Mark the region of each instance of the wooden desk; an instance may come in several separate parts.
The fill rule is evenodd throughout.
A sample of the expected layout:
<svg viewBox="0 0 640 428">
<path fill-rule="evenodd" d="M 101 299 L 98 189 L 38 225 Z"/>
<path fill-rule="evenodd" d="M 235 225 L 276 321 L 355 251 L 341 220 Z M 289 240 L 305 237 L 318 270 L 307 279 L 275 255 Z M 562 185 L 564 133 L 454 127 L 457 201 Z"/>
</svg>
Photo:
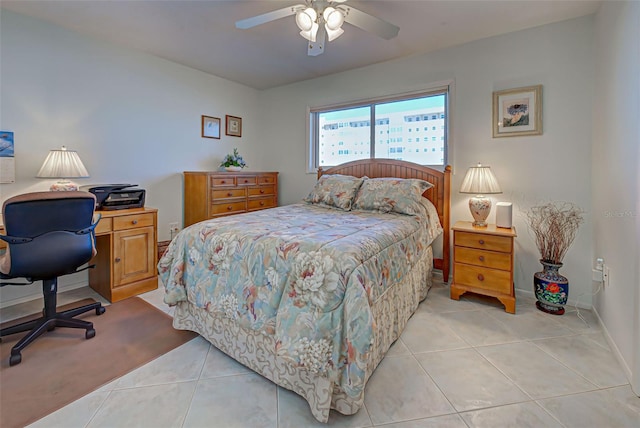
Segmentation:
<svg viewBox="0 0 640 428">
<path fill-rule="evenodd" d="M 157 280 L 157 209 L 151 208 L 132 209 L 109 211 L 95 211 L 102 216 L 96 228 L 96 241 L 97 255 L 91 260 L 90 264 L 96 264 L 95 268 L 89 270 L 89 286 L 112 303 L 138 294 L 156 289 L 158 285 Z M 0 224 L 0 235 L 5 233 L 4 225 Z M 0 240 L 0 250 L 6 247 L 6 243 Z"/>
<path fill-rule="evenodd" d="M 138 294 L 156 289 L 158 285 L 157 280 L 157 209 L 151 208 L 138 208 L 132 209 L 109 211 L 97 211 L 102 217 L 96 228 L 96 242 L 97 254 L 91 262 L 97 266 L 89 271 L 89 286 L 112 303 Z"/>
</svg>

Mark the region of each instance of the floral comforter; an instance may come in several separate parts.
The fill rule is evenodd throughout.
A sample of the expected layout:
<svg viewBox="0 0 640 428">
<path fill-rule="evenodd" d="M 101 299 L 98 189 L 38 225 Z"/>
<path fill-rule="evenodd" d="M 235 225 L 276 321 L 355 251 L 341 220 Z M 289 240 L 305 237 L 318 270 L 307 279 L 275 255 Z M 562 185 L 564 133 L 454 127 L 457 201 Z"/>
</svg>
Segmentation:
<svg viewBox="0 0 640 428">
<path fill-rule="evenodd" d="M 409 216 L 404 214 L 344 211 L 309 204 L 295 204 L 288 206 L 201 222 L 184 229 L 171 243 L 158 265 L 160 277 L 166 288 L 165 302 L 170 305 L 186 300 L 204 310 L 235 321 L 244 327 L 275 336 L 277 345 L 274 353 L 294 365 L 339 384 L 348 393 L 359 394 L 364 387 L 367 355 L 371 350 L 374 325 L 370 305 L 391 286 L 403 279 L 433 240 L 433 227 L 427 227 L 428 216 Z"/>
</svg>

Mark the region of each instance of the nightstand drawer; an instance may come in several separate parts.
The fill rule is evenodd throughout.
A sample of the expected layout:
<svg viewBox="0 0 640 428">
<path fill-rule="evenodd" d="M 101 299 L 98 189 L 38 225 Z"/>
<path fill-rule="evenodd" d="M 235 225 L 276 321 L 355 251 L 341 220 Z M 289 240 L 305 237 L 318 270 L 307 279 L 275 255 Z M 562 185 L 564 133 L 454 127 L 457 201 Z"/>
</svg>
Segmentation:
<svg viewBox="0 0 640 428">
<path fill-rule="evenodd" d="M 512 249 L 512 237 L 506 237 L 468 232 L 455 231 L 454 238 L 455 246 L 460 246 L 480 249 L 510 253 Z"/>
<path fill-rule="evenodd" d="M 512 258 L 510 253 L 506 253 L 487 251 L 464 247 L 456 246 L 454 249 L 455 253 L 454 256 L 456 262 L 502 270 L 510 271 L 512 266 Z"/>
<path fill-rule="evenodd" d="M 487 290 L 491 290 L 509 295 L 511 294 L 511 273 L 508 271 L 504 271 L 467 265 L 465 264 L 455 263 L 454 268 L 454 281 L 456 285 L 465 285 Z"/>
</svg>

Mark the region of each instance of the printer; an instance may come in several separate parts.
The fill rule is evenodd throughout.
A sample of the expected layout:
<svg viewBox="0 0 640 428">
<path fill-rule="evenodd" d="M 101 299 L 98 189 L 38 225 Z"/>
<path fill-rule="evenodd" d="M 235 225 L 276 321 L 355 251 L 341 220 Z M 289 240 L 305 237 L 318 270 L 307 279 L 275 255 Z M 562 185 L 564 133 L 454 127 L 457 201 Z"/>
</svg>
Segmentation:
<svg viewBox="0 0 640 428">
<path fill-rule="evenodd" d="M 106 184 L 104 185 L 91 185 L 81 186 L 80 190 L 92 193 L 96 196 L 96 210 L 115 210 L 133 208 L 144 208 L 145 194 L 145 189 L 129 189 L 138 185 L 134 184 Z"/>
</svg>

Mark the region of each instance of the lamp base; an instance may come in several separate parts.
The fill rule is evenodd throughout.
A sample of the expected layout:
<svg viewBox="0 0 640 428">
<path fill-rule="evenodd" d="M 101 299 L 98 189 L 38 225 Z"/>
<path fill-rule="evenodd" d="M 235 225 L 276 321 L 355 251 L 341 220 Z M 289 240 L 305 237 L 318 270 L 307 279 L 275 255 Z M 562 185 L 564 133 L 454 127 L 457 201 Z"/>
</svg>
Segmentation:
<svg viewBox="0 0 640 428">
<path fill-rule="evenodd" d="M 78 191 L 78 185 L 75 183 L 71 181 L 66 180 L 64 181 L 59 181 L 51 185 L 50 189 L 48 190 L 53 191 Z"/>
<path fill-rule="evenodd" d="M 490 199 L 485 197 L 481 195 L 478 195 L 469 199 L 469 208 L 474 219 L 473 226 L 476 227 L 487 227 L 486 219 L 490 213 L 492 204 Z"/>
</svg>

